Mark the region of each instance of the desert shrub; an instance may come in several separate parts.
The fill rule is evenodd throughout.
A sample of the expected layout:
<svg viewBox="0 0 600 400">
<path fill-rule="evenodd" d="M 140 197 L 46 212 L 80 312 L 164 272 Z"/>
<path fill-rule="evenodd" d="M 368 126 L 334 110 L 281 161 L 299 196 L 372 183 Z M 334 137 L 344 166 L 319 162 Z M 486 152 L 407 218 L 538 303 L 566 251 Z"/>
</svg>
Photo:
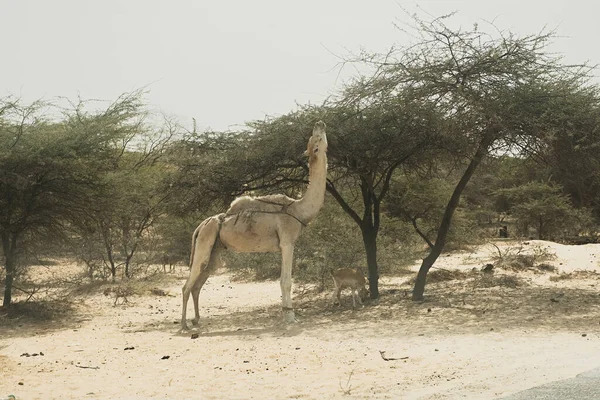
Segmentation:
<svg viewBox="0 0 600 400">
<path fill-rule="evenodd" d="M 361 233 L 356 224 L 339 206 L 335 201 L 327 195 L 324 206 L 315 220 L 306 228 L 297 242 L 295 250 L 293 275 L 296 282 L 305 282 L 318 283 L 321 290 L 330 283 L 329 270 L 347 267 L 360 267 L 366 272 L 367 268 L 364 247 Z"/>
<path fill-rule="evenodd" d="M 420 238 L 413 227 L 414 223 L 423 235 L 427 237 L 430 242 L 434 241 L 445 209 L 447 201 L 453 190 L 454 186 L 445 178 L 436 178 L 432 177 L 424 178 L 418 174 L 410 174 L 406 175 L 398 174 L 393 180 L 388 199 L 383 205 L 383 209 L 386 215 L 402 221 L 410 227 L 413 237 Z M 477 243 L 481 240 L 481 235 L 475 218 L 468 213 L 464 208 L 459 207 L 454 215 L 445 246 L 446 251 L 462 249 L 467 245 Z M 418 239 L 421 244 L 426 243 L 423 239 Z"/>
<path fill-rule="evenodd" d="M 281 270 L 281 255 L 278 253 L 236 253 L 227 251 L 223 253 L 222 259 L 226 266 L 227 270 L 231 273 L 234 280 L 257 280 L 259 281 L 279 279 Z"/>
<path fill-rule="evenodd" d="M 166 216 L 160 220 L 153 232 L 153 241 L 147 240 L 143 249 L 149 253 L 156 264 L 160 264 L 161 268 L 164 261 L 170 264 L 187 264 L 189 260 L 192 235 L 199 223 L 203 220 L 202 216 L 193 214 L 185 217 Z"/>
<path fill-rule="evenodd" d="M 418 260 L 423 258 L 425 255 L 423 240 L 416 234 L 413 227 L 408 223 L 395 218 L 389 218 L 384 215 L 382 218 L 382 225 L 378 240 L 378 262 L 380 275 L 404 275 L 413 273 L 409 268 Z"/>
<path fill-rule="evenodd" d="M 556 268 L 547 263 L 543 262 L 557 257 L 546 248 L 538 246 L 532 248 L 531 253 L 525 253 L 523 246 L 517 246 L 515 247 L 508 247 L 503 250 L 497 247 L 498 253 L 493 259 L 495 266 L 507 270 L 518 272 L 530 271 L 537 272 L 554 272 Z"/>
<path fill-rule="evenodd" d="M 49 321 L 66 316 L 74 312 L 74 307 L 72 303 L 65 299 L 55 299 L 53 300 L 32 301 L 22 302 L 15 302 L 9 307 L 4 310 L 0 317 L 5 317 L 9 319 L 22 319 L 36 321 Z"/>
<path fill-rule="evenodd" d="M 580 232 L 588 229 L 594 223 L 590 210 L 582 208 L 577 209 L 572 204 L 568 196 L 562 192 L 562 187 L 553 184 L 536 182 L 531 182 L 520 186 L 508 189 L 502 189 L 496 192 L 496 196 L 505 197 L 510 205 L 511 213 L 516 220 L 519 231 L 525 236 L 529 236 L 529 230 L 533 229 L 539 239 L 560 239 L 576 235 Z"/>
<path fill-rule="evenodd" d="M 479 226 L 475 218 L 465 210 L 459 208 L 454 215 L 451 226 L 449 231 L 446 245 L 444 247 L 444 252 L 462 250 L 468 250 L 471 246 L 481 244 L 488 236 L 486 229 Z"/>
</svg>

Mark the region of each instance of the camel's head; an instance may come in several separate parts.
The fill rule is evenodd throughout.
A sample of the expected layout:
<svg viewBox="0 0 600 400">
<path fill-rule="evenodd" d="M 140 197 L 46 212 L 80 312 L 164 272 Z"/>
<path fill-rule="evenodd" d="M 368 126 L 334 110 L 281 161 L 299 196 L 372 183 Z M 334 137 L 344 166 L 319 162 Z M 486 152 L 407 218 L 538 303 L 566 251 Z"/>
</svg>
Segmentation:
<svg viewBox="0 0 600 400">
<path fill-rule="evenodd" d="M 309 140 L 305 154 L 306 155 L 312 158 L 314 155 L 321 154 L 325 154 L 327 150 L 327 139 L 325 129 L 326 126 L 324 122 L 319 121 L 315 124 L 312 135 Z"/>
</svg>

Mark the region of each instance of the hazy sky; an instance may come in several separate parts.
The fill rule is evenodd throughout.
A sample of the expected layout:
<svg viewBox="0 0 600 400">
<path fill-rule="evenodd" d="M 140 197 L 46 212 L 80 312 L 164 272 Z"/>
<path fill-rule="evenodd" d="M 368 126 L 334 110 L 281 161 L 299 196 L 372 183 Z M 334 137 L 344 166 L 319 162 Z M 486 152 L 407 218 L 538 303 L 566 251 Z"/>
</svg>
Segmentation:
<svg viewBox="0 0 600 400">
<path fill-rule="evenodd" d="M 470 27 L 475 22 L 495 20 L 496 26 L 521 34 L 537 33 L 546 25 L 565 37 L 557 41 L 553 49 L 563 53 L 570 62 L 600 62 L 600 28 L 597 22 L 600 9 L 593 1 L 525 0 L 516 1 L 448 0 L 397 1 L 391 0 L 305 0 L 301 1 L 269 0 L 0 0 L 0 34 L 2 38 L 2 61 L 0 65 L 0 97 L 10 94 L 21 96 L 25 101 L 60 96 L 115 100 L 119 94 L 146 86 L 149 91 L 146 100 L 153 108 L 178 117 L 189 126 L 192 116 L 197 119 L 199 128 L 223 129 L 268 115 L 279 115 L 293 109 L 296 103 L 320 102 L 340 84 L 337 56 L 363 48 L 374 51 L 384 51 L 394 43 L 406 43 L 407 38 L 394 27 L 394 23 L 405 23 L 409 19 L 402 7 L 412 13 L 421 9 L 435 16 L 458 11 L 454 24 Z M 346 67 L 340 77 L 351 75 L 352 69 Z"/>
</svg>

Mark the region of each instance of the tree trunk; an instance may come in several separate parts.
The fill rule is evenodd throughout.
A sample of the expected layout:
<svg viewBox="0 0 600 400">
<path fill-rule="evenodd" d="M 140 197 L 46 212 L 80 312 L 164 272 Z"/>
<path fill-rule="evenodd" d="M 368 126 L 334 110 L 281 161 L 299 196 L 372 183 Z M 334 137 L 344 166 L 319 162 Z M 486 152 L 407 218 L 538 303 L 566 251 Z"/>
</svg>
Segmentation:
<svg viewBox="0 0 600 400">
<path fill-rule="evenodd" d="M 113 283 L 116 278 L 116 263 L 114 257 L 113 247 L 112 242 L 110 235 L 109 229 L 102 224 L 100 224 L 101 233 L 102 233 L 103 242 L 106 254 L 109 264 L 109 268 L 112 278 Z"/>
<path fill-rule="evenodd" d="M 10 236 L 8 233 L 2 235 L 2 242 L 5 259 L 5 265 L 6 275 L 3 302 L 3 307 L 9 307 L 12 301 L 12 288 L 16 271 L 16 248 L 17 236 L 15 235 Z"/>
<path fill-rule="evenodd" d="M 116 265 L 113 254 L 112 249 L 108 248 L 107 249 L 107 255 L 109 262 L 109 267 L 112 278 L 113 283 L 114 282 L 116 278 Z"/>
<path fill-rule="evenodd" d="M 446 207 L 438 232 L 434 245 L 431 249 L 428 256 L 424 258 L 418 273 L 413 290 L 412 301 L 419 301 L 423 300 L 427 274 L 441 253 L 445 245 L 448 233 L 450 228 L 453 215 L 459 203 L 461 195 L 482 159 L 487 154 L 488 148 L 493 143 L 493 137 L 487 134 L 482 140 L 478 148 L 454 190 Z"/>
<path fill-rule="evenodd" d="M 138 246 L 141 235 L 141 231 L 140 234 L 134 239 L 134 243 L 129 251 L 126 246 L 123 247 L 125 259 L 125 275 L 127 278 L 131 278 L 131 269 L 130 271 L 131 261 L 136 251 Z"/>
<path fill-rule="evenodd" d="M 6 273 L 5 286 L 3 302 L 3 307 L 9 307 L 12 301 L 12 288 L 14 277 L 14 268 L 11 268 L 7 262 L 6 267 Z"/>
<path fill-rule="evenodd" d="M 126 278 L 131 278 L 131 274 L 129 266 L 129 258 L 127 258 L 125 262 L 125 266 L 124 270 Z"/>
<path fill-rule="evenodd" d="M 129 252 L 125 254 L 125 275 L 127 278 L 131 278 L 131 272 L 130 267 L 131 261 L 135 252 L 135 248 L 138 246 L 134 246 L 134 248 Z"/>
<path fill-rule="evenodd" d="M 362 231 L 364 245 L 366 253 L 368 270 L 369 285 L 370 299 L 379 299 L 378 282 L 379 277 L 377 259 L 377 233 L 373 227 L 365 227 Z"/>
<path fill-rule="evenodd" d="M 423 300 L 423 296 L 425 288 L 427 274 L 441 253 L 443 246 L 434 246 L 431 250 L 429 255 L 424 259 L 417 275 L 413 291 L 413 295 L 412 299 L 415 301 Z"/>
</svg>

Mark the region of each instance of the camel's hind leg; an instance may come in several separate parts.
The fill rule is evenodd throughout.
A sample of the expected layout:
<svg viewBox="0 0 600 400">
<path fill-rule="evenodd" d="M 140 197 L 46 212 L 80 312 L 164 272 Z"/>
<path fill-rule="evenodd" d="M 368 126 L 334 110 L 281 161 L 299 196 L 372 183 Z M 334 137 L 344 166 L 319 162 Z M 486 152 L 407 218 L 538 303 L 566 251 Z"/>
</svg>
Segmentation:
<svg viewBox="0 0 600 400">
<path fill-rule="evenodd" d="M 213 249 L 219 232 L 220 222 L 218 217 L 210 217 L 201 223 L 194 233 L 192 241 L 192 248 L 190 260 L 190 274 L 182 290 L 183 297 L 181 326 L 183 330 L 188 329 L 186 319 L 187 304 L 189 299 L 190 294 L 194 291 L 194 302 L 196 310 L 196 317 L 199 313 L 197 299 L 201 287 L 208 277 L 209 272 L 208 267 Z M 197 288 L 196 292 L 193 288 Z"/>
<path fill-rule="evenodd" d="M 222 266 L 221 257 L 221 249 L 219 248 L 219 244 L 215 244 L 215 245 L 211 253 L 210 259 L 208 263 L 202 270 L 198 279 L 193 287 L 191 292 L 194 306 L 195 316 L 192 322 L 193 325 L 197 325 L 200 317 L 199 312 L 199 294 L 203 286 L 210 275 L 216 268 Z"/>
</svg>

